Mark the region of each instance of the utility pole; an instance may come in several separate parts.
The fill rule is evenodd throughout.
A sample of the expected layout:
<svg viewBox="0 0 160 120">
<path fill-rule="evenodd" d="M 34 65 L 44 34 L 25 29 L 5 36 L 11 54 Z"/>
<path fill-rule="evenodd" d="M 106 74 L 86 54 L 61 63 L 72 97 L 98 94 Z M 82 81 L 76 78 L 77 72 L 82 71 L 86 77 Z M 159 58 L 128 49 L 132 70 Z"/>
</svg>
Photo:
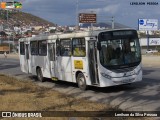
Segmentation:
<svg viewBox="0 0 160 120">
<path fill-rule="evenodd" d="M 93 31 L 93 23 L 91 23 L 91 31 Z M 91 14 L 93 14 L 93 11 L 91 11 Z"/>
<path fill-rule="evenodd" d="M 78 15 L 79 11 L 79 0 L 77 0 L 76 7 L 76 31 L 80 30 L 79 29 L 79 13 Z"/>
<path fill-rule="evenodd" d="M 6 10 L 7 12 L 6 19 L 7 17 L 7 25 L 9 31 L 9 27 L 8 18 L 8 10 Z M 8 35 L 8 39 L 9 51 L 9 55 L 10 53 L 10 44 L 9 37 Z"/>
<path fill-rule="evenodd" d="M 112 21 L 111 19 L 112 23 L 112 29 L 114 29 L 114 17 L 112 15 Z"/>
<path fill-rule="evenodd" d="M 149 50 L 149 31 L 147 29 L 147 50 Z"/>
</svg>

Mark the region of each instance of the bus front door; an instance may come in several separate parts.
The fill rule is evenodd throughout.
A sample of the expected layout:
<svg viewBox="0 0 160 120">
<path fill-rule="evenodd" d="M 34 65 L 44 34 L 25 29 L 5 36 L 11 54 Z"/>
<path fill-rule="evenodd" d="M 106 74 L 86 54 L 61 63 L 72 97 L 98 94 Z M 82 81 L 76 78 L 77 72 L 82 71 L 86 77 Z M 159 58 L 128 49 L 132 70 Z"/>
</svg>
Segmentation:
<svg viewBox="0 0 160 120">
<path fill-rule="evenodd" d="M 97 60 L 97 54 L 96 45 L 96 41 L 88 41 L 88 53 L 89 57 L 88 55 L 89 60 L 88 58 L 89 62 L 88 60 L 89 66 L 89 72 L 91 80 L 91 83 L 94 85 L 99 85 L 98 73 Z"/>
<path fill-rule="evenodd" d="M 49 61 L 49 65 L 50 75 L 52 79 L 55 79 L 56 77 L 55 68 L 56 70 L 55 63 L 56 65 L 55 52 L 55 43 L 49 43 L 48 46 L 48 53 Z"/>
</svg>

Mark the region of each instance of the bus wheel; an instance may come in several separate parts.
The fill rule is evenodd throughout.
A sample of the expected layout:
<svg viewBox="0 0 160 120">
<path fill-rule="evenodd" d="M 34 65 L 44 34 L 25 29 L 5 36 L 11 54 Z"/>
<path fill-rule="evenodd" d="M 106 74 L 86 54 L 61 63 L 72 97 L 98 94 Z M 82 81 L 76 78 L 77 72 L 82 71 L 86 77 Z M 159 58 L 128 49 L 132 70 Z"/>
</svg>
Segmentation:
<svg viewBox="0 0 160 120">
<path fill-rule="evenodd" d="M 37 77 L 39 81 L 44 82 L 44 80 L 42 72 L 40 68 L 37 68 Z"/>
<path fill-rule="evenodd" d="M 85 90 L 87 89 L 86 81 L 84 76 L 83 73 L 79 73 L 77 77 L 77 81 L 78 85 L 79 88 L 84 91 Z"/>
</svg>

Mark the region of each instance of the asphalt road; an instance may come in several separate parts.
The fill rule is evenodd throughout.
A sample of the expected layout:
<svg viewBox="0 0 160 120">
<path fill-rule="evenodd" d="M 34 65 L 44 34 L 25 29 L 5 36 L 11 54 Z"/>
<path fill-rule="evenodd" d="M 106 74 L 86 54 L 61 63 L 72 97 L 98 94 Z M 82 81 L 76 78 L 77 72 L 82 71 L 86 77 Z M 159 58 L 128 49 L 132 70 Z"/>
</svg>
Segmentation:
<svg viewBox="0 0 160 120">
<path fill-rule="evenodd" d="M 36 81 L 38 82 L 34 82 L 40 86 L 42 86 L 49 87 L 66 94 L 75 96 L 79 98 L 83 98 L 99 102 L 108 103 L 124 110 L 141 111 L 156 111 L 160 110 L 160 67 L 151 67 L 153 66 L 147 67 L 143 66 L 143 80 L 142 82 L 134 83 L 130 85 L 125 85 L 112 87 L 104 88 L 90 87 L 89 90 L 85 91 L 86 92 L 79 90 L 79 89 L 76 84 L 66 82 L 58 81 L 57 82 L 47 79 L 47 81 L 43 83 Z M 6 58 L 0 58 L 0 73 L 3 73 L 9 75 L 15 76 L 18 78 L 29 79 L 36 80 L 35 76 L 25 74 L 20 71 L 19 60 L 10 58 L 4 59 Z"/>
</svg>

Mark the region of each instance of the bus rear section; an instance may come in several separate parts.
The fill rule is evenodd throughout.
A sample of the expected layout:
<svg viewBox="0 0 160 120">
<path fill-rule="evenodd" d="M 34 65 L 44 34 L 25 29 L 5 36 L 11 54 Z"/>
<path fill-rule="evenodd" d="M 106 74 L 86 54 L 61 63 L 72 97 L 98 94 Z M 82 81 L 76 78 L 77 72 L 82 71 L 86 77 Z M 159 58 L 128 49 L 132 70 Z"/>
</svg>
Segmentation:
<svg viewBox="0 0 160 120">
<path fill-rule="evenodd" d="M 97 47 L 99 51 L 98 54 L 98 68 L 100 84 L 100 87 L 112 86 L 117 85 L 126 84 L 141 81 L 142 79 L 141 57 L 141 51 L 138 37 L 137 32 L 136 30 L 126 29 L 128 30 L 116 30 L 110 31 L 100 32 L 98 36 L 98 42 Z"/>
<path fill-rule="evenodd" d="M 41 37 L 35 37 L 31 38 L 24 38 L 19 40 L 19 51 L 20 63 L 21 71 L 26 73 L 30 73 L 37 76 L 39 80 L 43 82 L 44 81 L 44 77 L 49 78 L 51 78 L 51 70 L 50 72 L 51 67 L 50 60 L 48 54 L 48 46 L 47 37 L 44 38 L 46 39 L 41 39 Z"/>
<path fill-rule="evenodd" d="M 29 41 L 25 41 L 21 40 L 20 42 L 19 40 L 19 53 L 20 65 L 21 71 L 27 73 L 31 73 L 31 67 L 30 52 L 30 43 L 29 45 L 30 42 Z"/>
</svg>

